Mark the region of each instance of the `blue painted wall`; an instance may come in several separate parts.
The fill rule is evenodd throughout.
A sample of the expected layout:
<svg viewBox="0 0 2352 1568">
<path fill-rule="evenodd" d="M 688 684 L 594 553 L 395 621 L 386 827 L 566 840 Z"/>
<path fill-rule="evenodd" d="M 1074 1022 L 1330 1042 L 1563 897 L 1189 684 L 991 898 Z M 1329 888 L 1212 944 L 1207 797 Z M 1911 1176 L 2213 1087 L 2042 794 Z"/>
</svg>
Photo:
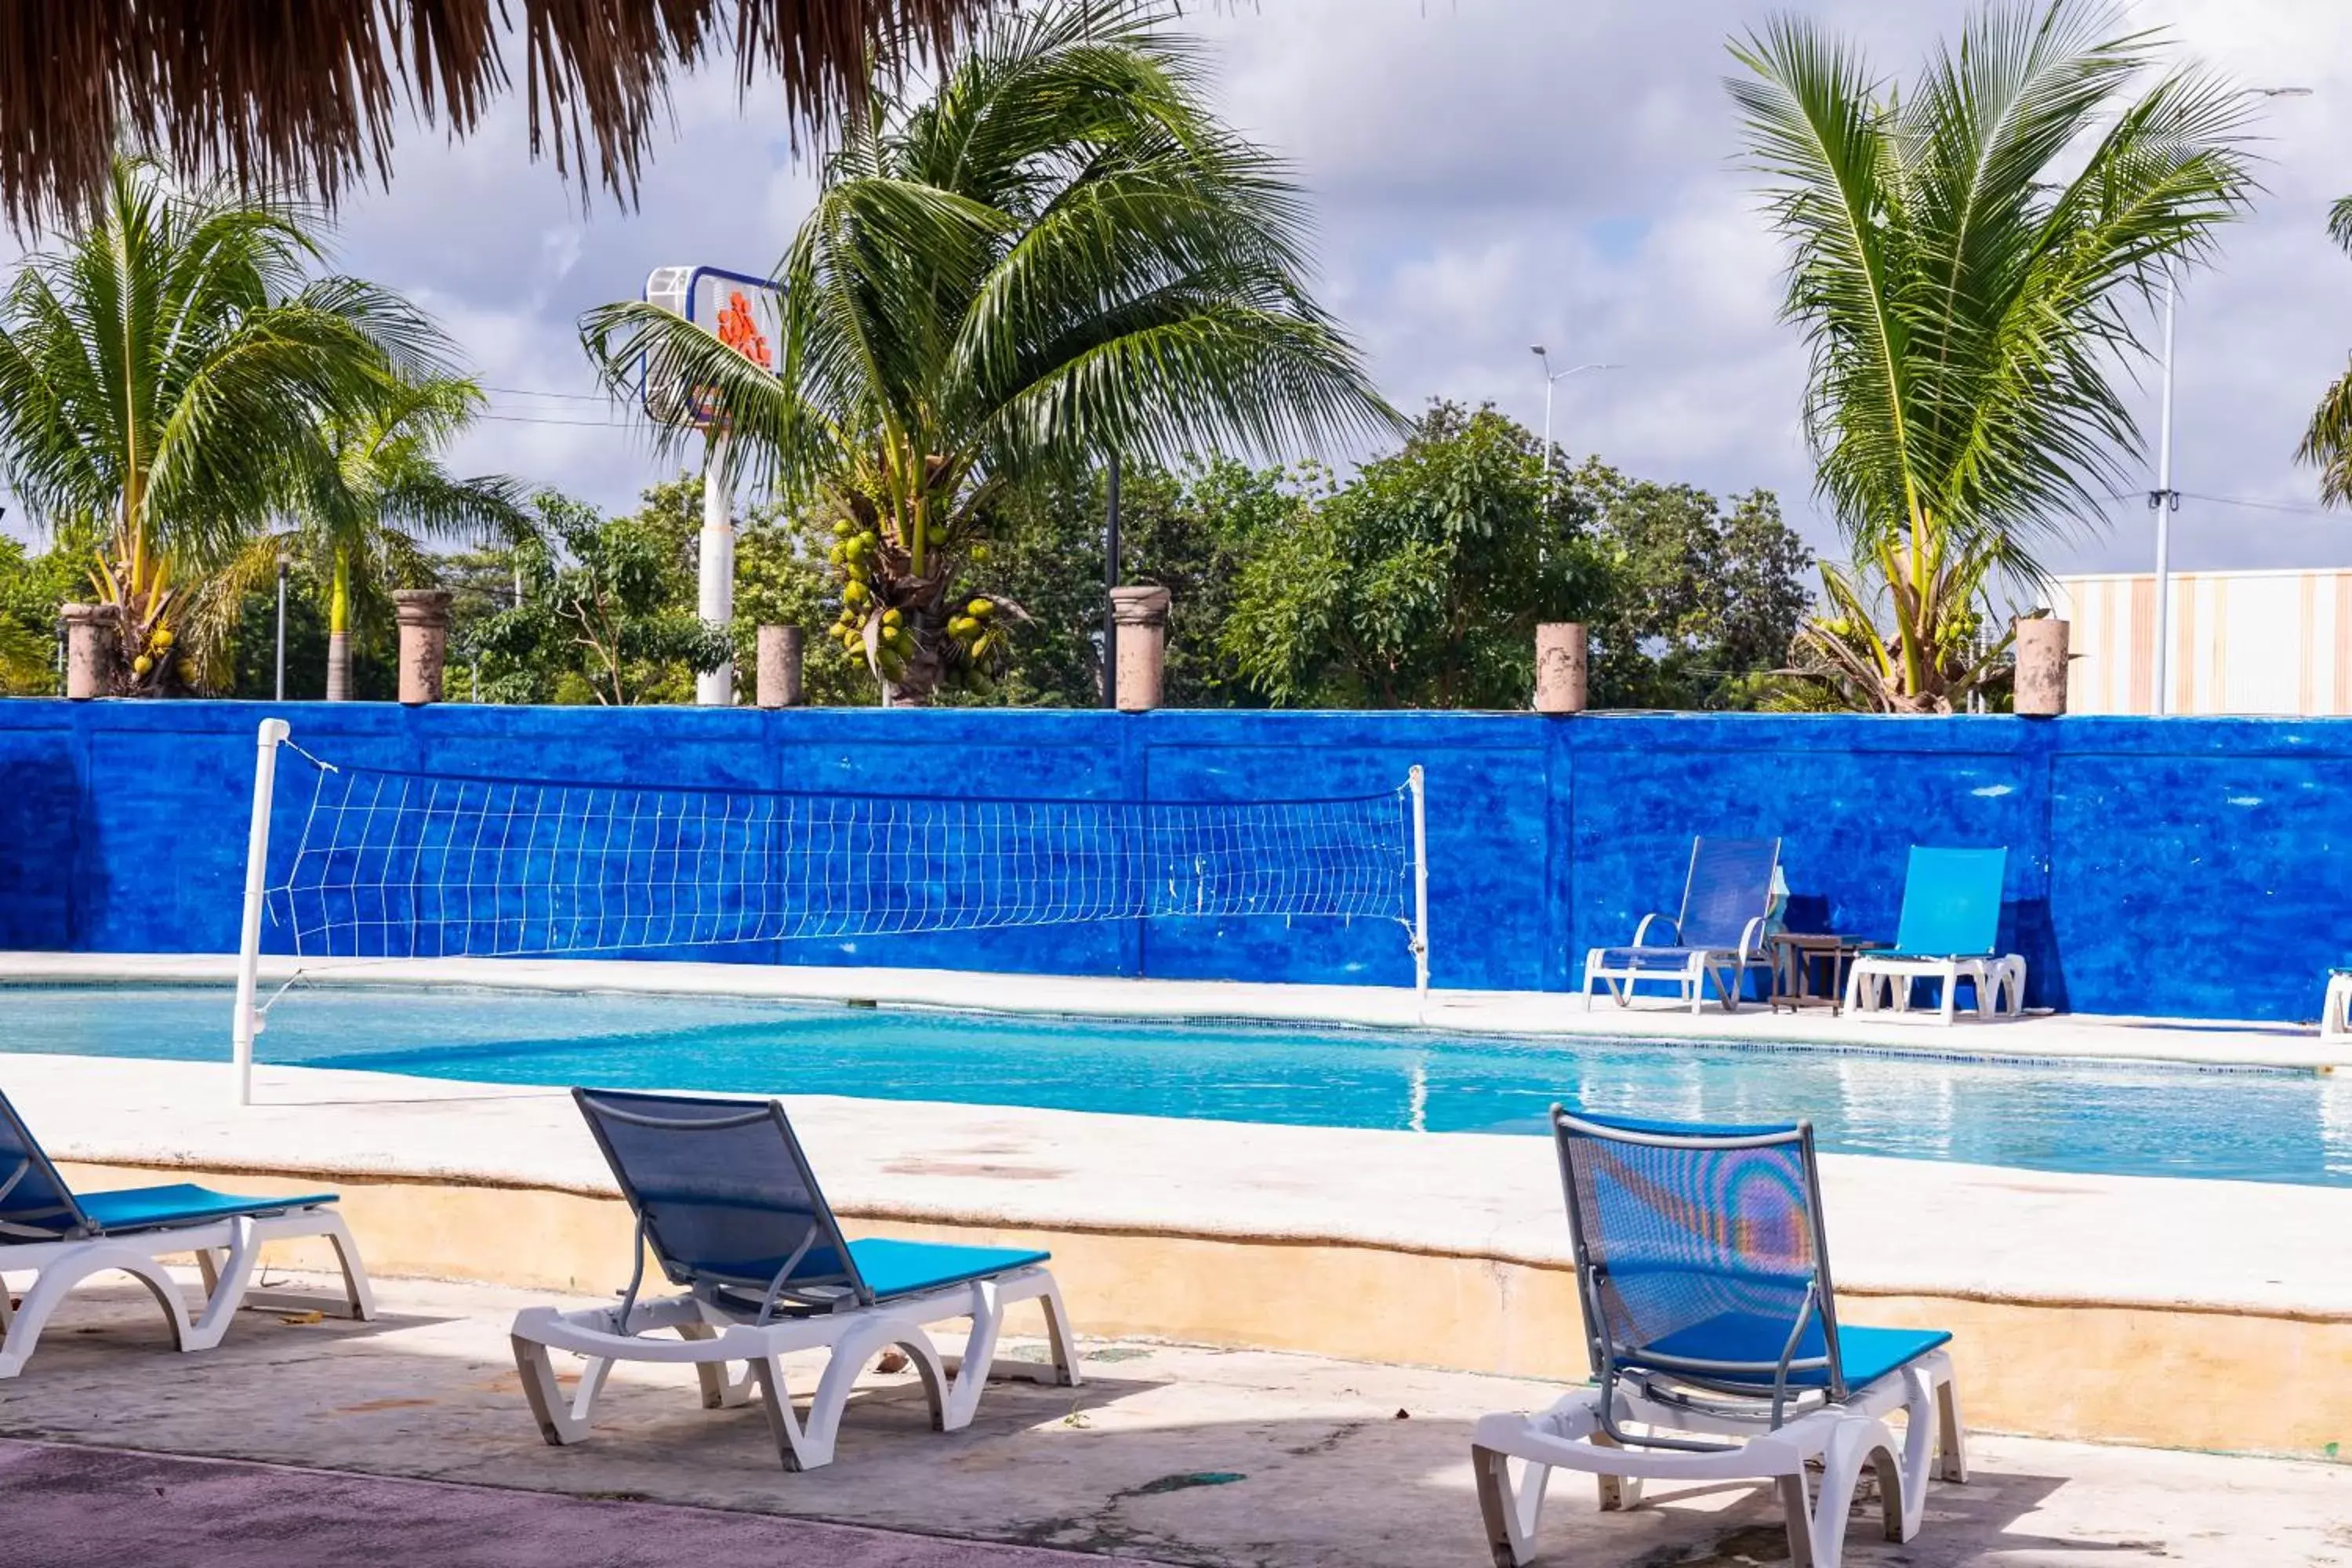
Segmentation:
<svg viewBox="0 0 2352 1568">
<path fill-rule="evenodd" d="M 1908 844 L 2009 847 L 2005 942 L 2031 961 L 2033 1002 L 2084 1011 L 2273 1020 L 2314 1016 L 2325 970 L 2352 948 L 2352 910 L 2337 890 L 2338 844 L 2352 847 L 2352 722 L 2242 720 L 1889 720 L 1841 717 L 1331 713 L 602 710 L 289 704 L 284 710 L 303 747 L 330 761 L 440 773 L 881 793 L 923 779 L 932 790 L 1070 798 L 1240 799 L 1361 793 L 1392 786 L 1415 762 L 1428 773 L 1433 979 L 1444 987 L 1570 988 L 1587 946 L 1624 940 L 1643 910 L 1673 907 L 1694 832 L 1782 836 L 1796 926 L 1891 936 Z M 224 952 L 234 948 L 256 725 L 265 710 L 251 704 L 0 701 L 0 948 Z M 1027 972 L 1409 984 L 1412 968 L 1399 931 L 1383 923 L 1166 921 L 790 943 L 706 954 L 760 962 L 931 965 Z"/>
</svg>

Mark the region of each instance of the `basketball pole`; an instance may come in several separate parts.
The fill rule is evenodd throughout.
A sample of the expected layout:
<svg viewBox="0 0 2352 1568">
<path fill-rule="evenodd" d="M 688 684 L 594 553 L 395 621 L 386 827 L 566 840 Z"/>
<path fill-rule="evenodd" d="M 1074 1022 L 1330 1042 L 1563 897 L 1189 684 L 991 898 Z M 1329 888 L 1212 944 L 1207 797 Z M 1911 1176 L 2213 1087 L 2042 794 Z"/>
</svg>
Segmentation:
<svg viewBox="0 0 2352 1568">
<path fill-rule="evenodd" d="M 698 543 L 698 615 L 705 623 L 723 629 L 731 624 L 733 614 L 736 534 L 731 522 L 731 489 L 725 473 L 726 435 L 715 426 L 707 437 L 703 516 Z M 731 659 L 712 670 L 698 672 L 696 680 L 697 704 L 702 706 L 732 706 L 734 700 L 734 675 Z"/>
</svg>

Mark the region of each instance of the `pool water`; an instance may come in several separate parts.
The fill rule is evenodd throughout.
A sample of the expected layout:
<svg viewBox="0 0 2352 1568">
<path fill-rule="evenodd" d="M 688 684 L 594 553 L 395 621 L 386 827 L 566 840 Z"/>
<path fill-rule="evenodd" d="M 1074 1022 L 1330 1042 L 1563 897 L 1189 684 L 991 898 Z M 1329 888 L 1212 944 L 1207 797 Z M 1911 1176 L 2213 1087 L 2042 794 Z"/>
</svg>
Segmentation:
<svg viewBox="0 0 2352 1568">
<path fill-rule="evenodd" d="M 1170 1023 L 623 994 L 303 986 L 276 1003 L 257 1051 L 263 1062 L 377 1070 L 486 1082 L 806 1094 L 1023 1106 L 1249 1122 L 1507 1133 L 1540 1133 L 1549 1103 L 1662 1119 L 1748 1121 L 1811 1118 L 1826 1150 L 2069 1172 L 2162 1174 L 2352 1186 L 2352 1082 L 2299 1073 L 2194 1069 L 2130 1063 L 2063 1066 L 1800 1048 L 1563 1037 L 1507 1037 L 1214 1021 Z M 0 1050 L 226 1061 L 231 999 L 227 987 L 13 987 L 0 989 Z"/>
</svg>

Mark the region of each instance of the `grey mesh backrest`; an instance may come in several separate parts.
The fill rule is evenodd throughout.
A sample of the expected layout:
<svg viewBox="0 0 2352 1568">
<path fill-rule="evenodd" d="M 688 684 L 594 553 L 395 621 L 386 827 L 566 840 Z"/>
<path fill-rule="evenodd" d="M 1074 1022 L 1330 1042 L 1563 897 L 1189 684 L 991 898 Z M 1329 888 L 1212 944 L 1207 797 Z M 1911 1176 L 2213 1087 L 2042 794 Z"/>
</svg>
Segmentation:
<svg viewBox="0 0 2352 1568">
<path fill-rule="evenodd" d="M 0 1093 L 0 1244 L 77 1237 L 94 1234 L 96 1230 L 5 1095 Z"/>
<path fill-rule="evenodd" d="M 1716 1127 L 1583 1116 L 1554 1107 L 1552 1113 L 1596 1376 L 1659 1371 L 1706 1386 L 1776 1398 L 1786 1392 L 1791 1373 L 1802 1373 L 1844 1397 L 1811 1125 Z"/>
<path fill-rule="evenodd" d="M 661 1095 L 574 1089 L 573 1094 L 663 1270 L 677 1285 L 750 1293 L 761 1299 L 762 1314 L 774 1306 L 817 1306 L 872 1300 L 780 1103 L 772 1100 Z"/>
<path fill-rule="evenodd" d="M 1695 842 L 1678 926 L 1684 946 L 1738 950 L 1748 922 L 1769 913 L 1780 839 L 1748 840 L 1699 837 Z"/>
</svg>

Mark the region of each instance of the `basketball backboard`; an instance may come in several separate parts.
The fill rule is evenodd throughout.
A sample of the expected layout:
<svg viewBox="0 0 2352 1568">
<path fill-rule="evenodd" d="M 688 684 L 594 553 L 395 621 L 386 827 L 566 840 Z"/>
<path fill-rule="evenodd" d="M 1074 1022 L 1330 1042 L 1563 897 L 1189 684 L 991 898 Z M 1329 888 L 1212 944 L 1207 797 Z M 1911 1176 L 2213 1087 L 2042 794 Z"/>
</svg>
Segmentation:
<svg viewBox="0 0 2352 1568">
<path fill-rule="evenodd" d="M 730 347 L 772 372 L 780 367 L 782 291 L 772 280 L 708 266 L 664 266 L 649 272 L 643 295 L 646 301 L 671 311 L 715 333 Z M 673 382 L 656 385 L 648 376 L 644 383 L 644 403 L 648 415 L 659 422 L 700 426 L 708 424 L 709 409 L 687 389 Z"/>
</svg>

